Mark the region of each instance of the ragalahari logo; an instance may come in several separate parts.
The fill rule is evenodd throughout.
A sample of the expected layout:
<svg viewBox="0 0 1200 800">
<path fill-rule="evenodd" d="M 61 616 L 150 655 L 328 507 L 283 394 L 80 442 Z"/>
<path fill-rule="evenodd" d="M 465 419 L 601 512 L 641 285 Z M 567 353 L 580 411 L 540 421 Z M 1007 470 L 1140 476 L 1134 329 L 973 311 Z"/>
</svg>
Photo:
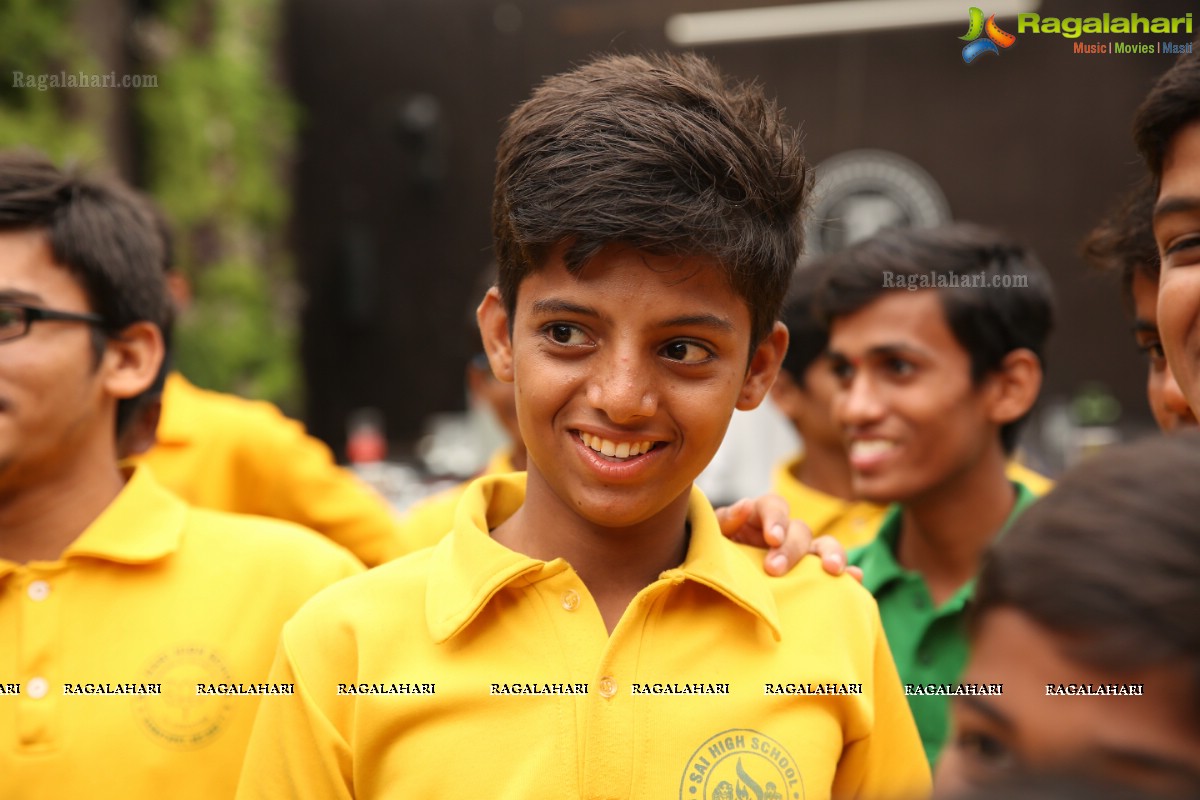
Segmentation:
<svg viewBox="0 0 1200 800">
<path fill-rule="evenodd" d="M 995 21 L 995 15 L 988 17 L 985 23 L 982 9 L 972 6 L 969 10 L 969 31 L 958 39 L 969 43 L 963 48 L 962 56 L 965 63 L 969 64 L 982 54 L 987 53 L 999 54 L 1000 49 L 1007 49 L 1015 43 L 1017 37 L 999 28 Z M 986 33 L 986 38 L 979 37 Z"/>
</svg>

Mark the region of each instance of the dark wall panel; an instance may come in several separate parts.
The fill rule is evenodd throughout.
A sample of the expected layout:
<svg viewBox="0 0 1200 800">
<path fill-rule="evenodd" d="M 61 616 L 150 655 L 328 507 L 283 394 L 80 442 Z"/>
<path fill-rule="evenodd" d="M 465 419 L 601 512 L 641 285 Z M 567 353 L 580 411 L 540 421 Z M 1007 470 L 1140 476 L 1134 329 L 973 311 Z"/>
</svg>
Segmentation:
<svg viewBox="0 0 1200 800">
<path fill-rule="evenodd" d="M 462 362 L 474 345 L 467 327 L 468 296 L 490 253 L 489 211 L 493 149 L 503 117 L 539 79 L 599 51 L 664 49 L 663 22 L 672 11 L 759 3 L 607 2 L 384 0 L 292 0 L 286 8 L 289 76 L 305 114 L 296 177 L 294 240 L 308 301 L 303 320 L 309 427 L 340 447 L 347 415 L 357 406 L 381 407 L 396 443 L 416 436 L 428 414 L 463 407 Z M 1067 397 L 1087 381 L 1100 380 L 1115 389 L 1128 414 L 1143 421 L 1142 368 L 1132 347 L 1114 283 L 1088 274 L 1076 253 L 1079 240 L 1141 169 L 1129 139 L 1131 114 L 1155 77 L 1171 64 L 1170 56 L 1076 56 L 1066 38 L 1025 35 L 1009 50 L 965 66 L 960 56 L 962 24 L 922 29 L 701 48 L 735 76 L 760 79 L 806 131 L 806 148 L 814 163 L 848 149 L 868 147 L 892 150 L 926 167 L 946 194 L 955 217 L 1003 226 L 1035 247 L 1053 274 L 1059 291 L 1061 322 L 1051 347 L 1047 397 Z M 1046 0 L 1041 13 L 1062 16 L 1096 13 L 1091 2 Z M 1140 13 L 1172 15 L 1194 10 L 1191 2 L 1140 3 Z"/>
</svg>

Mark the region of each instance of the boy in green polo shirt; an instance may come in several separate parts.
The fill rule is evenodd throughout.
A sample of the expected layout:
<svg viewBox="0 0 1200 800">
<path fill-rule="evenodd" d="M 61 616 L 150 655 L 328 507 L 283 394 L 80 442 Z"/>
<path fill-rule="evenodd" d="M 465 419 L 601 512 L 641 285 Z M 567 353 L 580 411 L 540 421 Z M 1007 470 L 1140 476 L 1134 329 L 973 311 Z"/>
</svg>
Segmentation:
<svg viewBox="0 0 1200 800">
<path fill-rule="evenodd" d="M 937 229 L 889 230 L 830 257 L 815 307 L 829 329 L 828 360 L 839 384 L 833 398 L 833 412 L 847 443 L 854 494 L 868 501 L 894 504 L 885 517 L 876 540 L 849 554 L 850 563 L 862 567 L 865 585 L 877 599 L 886 632 L 931 764 L 935 762 L 948 732 L 948 700 L 966 660 L 967 646 L 962 621 L 983 551 L 1035 496 L 1025 485 L 1006 477 L 1006 464 L 1015 445 L 1019 426 L 1036 400 L 1042 377 L 1042 353 L 1053 315 L 1049 279 L 1032 254 L 1000 234 L 965 223 Z"/>
</svg>

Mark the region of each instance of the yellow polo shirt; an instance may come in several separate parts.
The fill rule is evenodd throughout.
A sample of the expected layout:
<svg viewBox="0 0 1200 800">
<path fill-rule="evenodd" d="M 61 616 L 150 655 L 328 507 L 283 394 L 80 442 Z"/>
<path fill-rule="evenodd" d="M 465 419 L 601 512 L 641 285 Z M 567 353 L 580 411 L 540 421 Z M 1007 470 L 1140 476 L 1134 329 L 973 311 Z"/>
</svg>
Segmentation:
<svg viewBox="0 0 1200 800">
<path fill-rule="evenodd" d="M 565 560 L 538 561 L 501 546 L 486 533 L 513 513 L 524 501 L 524 473 L 480 478 L 463 494 L 452 533 L 436 545 L 333 587 L 314 598 L 285 627 L 270 680 L 296 684 L 296 694 L 264 700 L 248 750 L 238 798 L 443 798 L 474 794 L 496 800 L 539 798 L 735 798 L 923 798 L 931 786 L 928 768 L 873 601 L 853 579 L 828 577 L 816 560 L 805 561 L 784 579 L 762 574 L 759 554 L 723 538 L 710 505 L 696 489 L 689 507 L 691 534 L 686 560 L 638 593 L 610 636 L 586 587 Z"/>
<path fill-rule="evenodd" d="M 400 523 L 402 547 L 404 554 L 435 545 L 454 527 L 455 512 L 460 499 L 472 481 L 468 480 L 437 493 L 415 504 L 402 518 Z M 480 476 L 502 474 L 514 471 L 510 450 L 502 450 L 493 454 Z"/>
<path fill-rule="evenodd" d="M 365 564 L 373 566 L 402 554 L 397 516 L 385 500 L 353 474 L 337 465 L 325 444 L 307 434 L 302 424 L 283 415 L 274 405 L 196 388 L 176 372 L 166 378 L 156 445 L 136 461 L 150 465 L 159 481 L 193 506 L 245 514 L 253 514 L 291 521 L 321 533 L 354 553 Z"/>
<path fill-rule="evenodd" d="M 837 539 L 847 550 L 865 544 L 873 539 L 883 519 L 887 507 L 863 501 L 849 501 L 814 489 L 796 479 L 795 474 L 803 460 L 803 455 L 776 467 L 773 477 L 771 491 L 788 501 L 791 517 L 801 519 L 812 531 L 815 536 L 830 535 Z"/>
<path fill-rule="evenodd" d="M 45 800 L 209 800 L 232 797 L 260 694 L 229 694 L 231 685 L 251 692 L 266 681 L 274 646 L 284 621 L 319 589 L 363 569 L 348 553 L 309 531 L 285 523 L 191 508 L 159 485 L 145 469 L 138 469 L 113 502 L 56 561 L 0 564 L 0 797 Z"/>
</svg>

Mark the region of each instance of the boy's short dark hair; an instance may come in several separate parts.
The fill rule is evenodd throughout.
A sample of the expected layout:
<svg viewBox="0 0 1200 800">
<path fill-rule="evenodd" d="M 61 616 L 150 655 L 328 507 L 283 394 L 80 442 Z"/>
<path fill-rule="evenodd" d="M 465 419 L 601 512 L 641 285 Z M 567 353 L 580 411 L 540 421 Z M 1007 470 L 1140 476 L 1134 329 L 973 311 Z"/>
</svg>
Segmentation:
<svg viewBox="0 0 1200 800">
<path fill-rule="evenodd" d="M 1135 113 L 1133 128 L 1133 140 L 1155 179 L 1157 194 L 1157 182 L 1161 177 L 1165 153 L 1171 141 L 1181 128 L 1200 119 L 1200 50 L 1180 57 L 1172 67 L 1161 76 Z"/>
<path fill-rule="evenodd" d="M 986 614 L 1001 607 L 1015 610 L 1062 637 L 1064 656 L 1103 669 L 1135 669 L 1160 664 L 1177 664 L 1188 669 L 1192 687 L 1192 719 L 1200 718 L 1200 551 L 1200 432 L 1185 432 L 1118 446 L 1068 472 L 1051 492 L 1027 509 L 985 558 L 976 589 L 970 625 L 975 632 Z"/>
<path fill-rule="evenodd" d="M 890 228 L 828 257 L 827 272 L 816 301 L 817 312 L 825 325 L 858 311 L 889 292 L 918 285 L 922 276 L 929 276 L 930 288 L 939 293 L 948 327 L 971 359 L 971 380 L 977 384 L 1000 367 L 1008 353 L 1025 347 L 1045 363 L 1044 348 L 1053 325 L 1054 303 L 1050 279 L 1034 254 L 1005 234 L 969 223 L 955 223 L 935 228 Z M 1013 452 L 1024 417 L 1002 426 L 999 437 L 1006 452 Z M 956 289 L 935 286 L 940 279 L 949 287 L 958 282 Z"/>
<path fill-rule="evenodd" d="M 164 328 L 170 319 L 170 304 L 163 279 L 163 244 L 149 208 L 135 192 L 115 182 L 84 176 L 78 172 L 61 170 L 39 153 L 25 150 L 0 152 L 0 231 L 45 230 L 54 260 L 75 276 L 86 293 L 93 311 L 104 318 L 107 331 L 115 333 L 136 322 L 148 321 Z"/>
<path fill-rule="evenodd" d="M 725 272 L 734 291 L 746 300 L 751 314 L 755 344 L 767 335 L 775 320 L 802 247 L 802 209 L 810 183 L 797 132 L 785 124 L 780 109 L 754 84 L 731 84 L 707 60 L 692 54 L 661 56 L 607 56 L 548 79 L 509 117 L 498 146 L 493 211 L 493 229 L 501 295 L 510 315 L 515 308 L 517 289 L 524 277 L 543 266 L 552 247 L 566 243 L 565 264 L 575 274 L 606 245 L 619 243 L 656 254 L 712 258 Z"/>
<path fill-rule="evenodd" d="M 167 331 L 172 316 L 163 276 L 164 246 L 151 210 L 136 192 L 116 182 L 85 176 L 74 170 L 61 170 L 41 154 L 30 150 L 0 152 L 0 231 L 44 230 L 55 262 L 69 271 L 84 289 L 92 310 L 104 319 L 104 330 L 93 329 L 93 344 L 98 359 L 104 348 L 104 336 L 115 335 L 135 322 L 148 321 Z M 133 398 L 118 403 L 117 426 L 120 430 L 134 409 Z"/>
<path fill-rule="evenodd" d="M 789 292 L 785 300 L 781 318 L 789 331 L 789 343 L 782 366 L 799 388 L 805 387 L 805 375 L 811 365 L 826 352 L 828 345 L 828 329 L 819 316 L 814 306 L 818 290 L 826 271 L 827 257 L 804 262 L 794 273 Z"/>
<path fill-rule="evenodd" d="M 1122 295 L 1127 305 L 1132 306 L 1132 284 L 1135 274 L 1142 274 L 1157 283 L 1160 271 L 1160 259 L 1153 231 L 1152 216 L 1157 194 L 1154 184 L 1149 178 L 1144 178 L 1123 197 L 1117 207 L 1095 228 L 1089 233 L 1082 245 L 1082 253 L 1088 261 L 1101 270 L 1117 272 L 1121 277 Z"/>
</svg>

